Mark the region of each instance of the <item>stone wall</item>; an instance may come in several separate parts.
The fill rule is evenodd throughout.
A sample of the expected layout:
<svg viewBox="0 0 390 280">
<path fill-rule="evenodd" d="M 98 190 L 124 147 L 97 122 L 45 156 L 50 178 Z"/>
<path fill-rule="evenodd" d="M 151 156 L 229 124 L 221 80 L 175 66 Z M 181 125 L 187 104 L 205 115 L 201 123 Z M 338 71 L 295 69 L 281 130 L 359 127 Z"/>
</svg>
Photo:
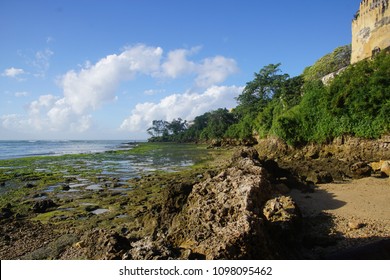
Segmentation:
<svg viewBox="0 0 390 280">
<path fill-rule="evenodd" d="M 360 8 L 356 14 L 352 23 L 352 48 L 351 63 L 355 63 L 361 60 L 372 57 L 375 53 L 390 47 L 390 17 L 389 0 L 363 0 L 360 4 Z"/>
</svg>

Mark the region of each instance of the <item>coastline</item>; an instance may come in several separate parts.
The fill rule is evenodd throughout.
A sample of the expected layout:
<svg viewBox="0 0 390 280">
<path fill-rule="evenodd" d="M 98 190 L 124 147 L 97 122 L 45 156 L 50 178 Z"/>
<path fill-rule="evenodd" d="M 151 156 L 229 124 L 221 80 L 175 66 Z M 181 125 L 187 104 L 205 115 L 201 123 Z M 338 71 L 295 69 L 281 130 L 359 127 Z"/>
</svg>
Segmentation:
<svg viewBox="0 0 390 280">
<path fill-rule="evenodd" d="M 313 184 L 302 180 L 303 174 L 297 174 L 295 168 L 288 169 L 279 157 L 278 163 L 251 148 L 242 147 L 209 149 L 202 145 L 202 149 L 208 154 L 192 167 L 184 166 L 175 172 L 150 170 L 142 176 L 134 176 L 119 182 L 113 174 L 101 175 L 101 171 L 89 173 L 79 166 L 73 166 L 74 171 L 85 172 L 94 188 L 81 192 L 71 192 L 83 183 L 81 176 L 53 172 L 50 176 L 44 172 L 30 174 L 18 173 L 24 183 L 17 194 L 20 198 L 2 203 L 0 224 L 2 225 L 0 259 L 204 259 L 253 259 L 326 259 L 334 252 L 386 239 L 389 235 L 389 223 L 378 214 L 376 219 L 369 219 L 359 214 L 365 208 L 357 207 L 352 210 L 345 211 L 362 193 L 356 189 L 363 181 L 365 198 L 380 209 L 388 209 L 385 203 L 380 204 L 373 198 L 382 198 L 389 193 L 388 189 L 389 179 L 371 177 L 350 180 L 343 183 Z M 150 154 L 163 144 L 145 144 L 132 152 L 133 156 Z M 249 249 L 254 237 L 265 240 L 263 245 L 257 244 L 255 253 Z M 53 193 L 47 191 L 51 181 L 62 180 L 62 184 L 56 184 Z M 44 179 L 41 185 L 27 186 L 33 178 Z M 307 161 L 300 161 L 301 165 L 314 166 L 312 162 L 321 160 L 311 158 Z M 375 193 L 369 187 L 373 184 L 381 184 L 381 190 Z M 75 158 L 80 163 L 84 157 L 71 155 L 62 158 Z M 243 185 L 248 186 L 247 193 L 240 190 Z M 356 228 L 351 228 L 350 221 L 356 221 Z M 328 204 L 333 205 L 333 210 L 322 206 Z M 224 213 L 225 204 L 232 205 Z M 201 152 L 194 145 L 194 154 Z M 100 155 L 87 155 L 99 159 Z M 241 250 L 242 254 L 238 255 L 235 250 Z M 32 161 L 44 158 L 29 158 Z M 248 219 L 254 221 L 246 225 Z"/>
</svg>

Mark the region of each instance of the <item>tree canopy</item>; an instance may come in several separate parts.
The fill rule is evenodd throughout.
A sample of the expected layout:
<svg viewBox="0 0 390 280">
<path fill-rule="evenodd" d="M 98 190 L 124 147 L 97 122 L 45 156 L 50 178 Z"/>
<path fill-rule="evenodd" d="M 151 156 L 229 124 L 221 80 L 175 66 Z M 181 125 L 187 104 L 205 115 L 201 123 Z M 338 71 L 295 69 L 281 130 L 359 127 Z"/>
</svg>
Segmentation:
<svg viewBox="0 0 390 280">
<path fill-rule="evenodd" d="M 295 77 L 291 77 L 280 70 L 280 64 L 271 64 L 264 67 L 254 74 L 254 79 L 247 83 L 242 93 L 236 98 L 237 106 L 231 110 L 223 108 L 205 113 L 188 122 L 179 118 L 170 122 L 163 120 L 155 120 L 147 131 L 152 136 L 151 141 L 203 141 L 226 138 L 246 139 L 254 136 L 265 137 L 272 135 L 282 139 L 293 145 L 311 142 L 324 142 L 345 134 L 368 138 L 376 138 L 390 131 L 390 53 L 383 52 L 370 60 L 365 60 L 349 66 L 328 83 L 324 85 L 320 79 L 329 72 L 349 64 L 350 46 L 344 46 L 325 56 L 310 68 L 306 68 L 303 74 Z"/>
</svg>

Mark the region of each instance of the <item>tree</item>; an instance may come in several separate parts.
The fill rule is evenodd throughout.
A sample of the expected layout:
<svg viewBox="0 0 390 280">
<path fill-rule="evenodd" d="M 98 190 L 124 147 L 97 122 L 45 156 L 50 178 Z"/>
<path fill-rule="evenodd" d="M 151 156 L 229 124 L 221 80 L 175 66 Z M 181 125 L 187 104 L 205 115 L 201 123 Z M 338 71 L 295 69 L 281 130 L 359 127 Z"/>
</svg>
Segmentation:
<svg viewBox="0 0 390 280">
<path fill-rule="evenodd" d="M 206 127 L 202 130 L 201 134 L 201 138 L 206 139 L 219 139 L 223 138 L 226 132 L 230 126 L 236 122 L 233 114 L 232 114 L 225 108 L 223 109 L 221 108 L 214 111 L 209 112 L 207 116 L 207 123 Z"/>
<path fill-rule="evenodd" d="M 148 128 L 147 131 L 152 137 L 160 137 L 168 134 L 168 124 L 170 124 L 166 121 L 160 120 L 153 120 L 152 125 L 152 127 Z"/>
<path fill-rule="evenodd" d="M 276 95 L 280 94 L 281 87 L 284 82 L 289 78 L 289 74 L 278 74 L 279 70 L 280 63 L 277 64 L 270 64 L 262 68 L 259 72 L 254 74 L 255 78 L 251 81 L 247 83 L 241 95 L 237 96 L 238 105 L 235 111 L 242 117 L 248 114 L 252 117 L 255 118 L 257 114 L 263 110 L 272 98 Z"/>
<path fill-rule="evenodd" d="M 188 128 L 188 124 L 186 120 L 184 120 L 184 121 L 180 118 L 176 119 L 173 119 L 171 123 L 168 123 L 167 128 L 169 132 L 170 135 L 177 135 L 182 132 L 186 130 Z"/>
</svg>

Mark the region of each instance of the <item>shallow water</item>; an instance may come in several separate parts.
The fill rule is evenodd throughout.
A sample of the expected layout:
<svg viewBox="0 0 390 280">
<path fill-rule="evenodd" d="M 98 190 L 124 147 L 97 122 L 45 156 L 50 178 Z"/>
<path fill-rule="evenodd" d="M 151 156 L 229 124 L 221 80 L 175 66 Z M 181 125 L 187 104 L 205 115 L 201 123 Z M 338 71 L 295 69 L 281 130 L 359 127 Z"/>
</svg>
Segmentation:
<svg viewBox="0 0 390 280">
<path fill-rule="evenodd" d="M 43 190 L 52 193 L 54 192 L 61 196 L 69 196 L 71 192 L 90 191 L 99 191 L 108 190 L 117 192 L 131 190 L 131 187 L 127 181 L 133 178 L 138 178 L 142 175 L 158 171 L 173 172 L 186 168 L 208 157 L 208 150 L 201 146 L 186 144 L 142 144 L 142 150 L 134 152 L 129 147 L 127 150 L 113 151 L 101 153 L 74 155 L 33 157 L 29 158 L 18 158 L 6 160 L 0 160 L 0 193 L 5 193 L 14 186 L 21 187 L 27 183 L 31 182 L 37 185 L 47 184 Z M 53 183 L 44 183 L 49 180 Z"/>
</svg>

